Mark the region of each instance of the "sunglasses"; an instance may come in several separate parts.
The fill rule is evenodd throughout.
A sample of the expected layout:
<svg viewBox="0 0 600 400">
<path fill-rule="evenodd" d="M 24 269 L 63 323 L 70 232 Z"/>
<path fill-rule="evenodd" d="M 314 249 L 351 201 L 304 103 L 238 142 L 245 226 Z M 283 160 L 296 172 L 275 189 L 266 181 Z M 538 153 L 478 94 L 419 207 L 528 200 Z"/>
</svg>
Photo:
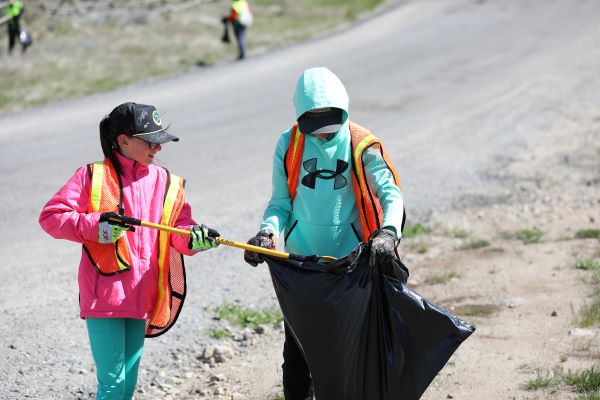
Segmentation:
<svg viewBox="0 0 600 400">
<path fill-rule="evenodd" d="M 130 136 L 133 138 L 137 140 L 147 144 L 149 148 L 149 149 L 153 150 L 158 149 L 161 145 L 160 143 L 156 143 L 148 142 L 144 140 L 138 138 L 134 136 Z"/>
</svg>

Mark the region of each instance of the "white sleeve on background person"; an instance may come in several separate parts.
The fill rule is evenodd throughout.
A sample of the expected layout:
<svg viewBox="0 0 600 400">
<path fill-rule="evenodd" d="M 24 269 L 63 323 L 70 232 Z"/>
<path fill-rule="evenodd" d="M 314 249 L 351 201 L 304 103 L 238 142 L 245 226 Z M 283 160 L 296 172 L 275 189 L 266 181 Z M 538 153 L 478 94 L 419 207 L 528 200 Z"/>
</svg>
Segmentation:
<svg viewBox="0 0 600 400">
<path fill-rule="evenodd" d="M 401 236 L 401 229 L 404 212 L 403 195 L 400 189 L 395 183 L 393 175 L 382 155 L 379 146 L 375 145 L 370 147 L 363 153 L 363 157 L 368 185 L 373 189 L 381 204 L 384 214 L 384 219 L 381 226 L 394 226 L 399 239 Z"/>
</svg>

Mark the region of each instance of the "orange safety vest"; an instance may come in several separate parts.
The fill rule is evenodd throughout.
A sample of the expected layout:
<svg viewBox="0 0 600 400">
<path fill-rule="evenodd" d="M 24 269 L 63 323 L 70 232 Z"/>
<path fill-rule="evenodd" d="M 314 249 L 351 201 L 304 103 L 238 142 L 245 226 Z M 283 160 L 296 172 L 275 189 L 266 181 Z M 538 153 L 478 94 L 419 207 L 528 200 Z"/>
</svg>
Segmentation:
<svg viewBox="0 0 600 400">
<path fill-rule="evenodd" d="M 157 297 L 152 315 L 146 322 L 146 337 L 156 337 L 166 332 L 175 323 L 184 302 L 186 290 L 185 268 L 182 255 L 170 246 L 170 232 L 159 231 L 158 278 Z M 102 162 L 96 162 L 88 165 L 91 181 L 90 199 L 88 205 L 88 212 L 117 212 L 123 215 L 122 200 L 122 191 L 120 179 L 110 160 L 106 159 Z M 102 275 L 111 275 L 129 270 L 131 261 L 126 234 L 115 243 L 103 244 L 93 241 L 86 241 L 83 246 L 93 264 Z M 181 177 L 171 174 L 167 171 L 168 176 L 161 219 L 160 224 L 173 227 L 185 202 L 184 181 Z"/>
<path fill-rule="evenodd" d="M 383 210 L 373 190 L 368 185 L 364 163 L 362 157 L 365 150 L 372 146 L 377 145 L 381 152 L 383 158 L 393 175 L 395 183 L 402 192 L 402 187 L 395 168 L 390 158 L 382 145 L 380 140 L 367 129 L 351 121 L 349 127 L 351 137 L 353 174 L 352 178 L 356 202 L 361 224 L 361 234 L 363 241 L 367 242 L 372 234 L 380 228 L 383 220 Z M 288 188 L 292 203 L 296 195 L 302 160 L 305 136 L 301 133 L 296 123 L 292 129 L 290 140 L 284 160 L 285 169 L 288 180 Z"/>
<path fill-rule="evenodd" d="M 91 181 L 90 197 L 88 203 L 88 212 L 119 212 L 121 207 L 121 200 L 122 194 L 121 189 L 120 180 L 111 162 L 107 159 L 103 162 L 96 162 L 88 165 L 88 172 L 90 173 Z M 103 244 L 95 241 L 86 241 L 83 246 L 96 269 L 103 275 L 111 275 L 129 270 L 131 262 L 129 247 L 125 234 L 114 243 Z"/>
</svg>

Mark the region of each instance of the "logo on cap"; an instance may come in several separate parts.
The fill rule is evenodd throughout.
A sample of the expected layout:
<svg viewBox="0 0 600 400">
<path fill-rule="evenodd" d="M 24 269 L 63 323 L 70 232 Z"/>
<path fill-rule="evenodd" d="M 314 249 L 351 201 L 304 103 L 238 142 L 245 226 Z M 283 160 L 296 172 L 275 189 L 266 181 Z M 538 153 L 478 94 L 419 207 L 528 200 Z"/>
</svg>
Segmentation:
<svg viewBox="0 0 600 400">
<path fill-rule="evenodd" d="M 161 118 L 157 111 L 158 110 L 154 110 L 152 114 L 152 118 L 154 122 L 156 125 L 161 126 Z"/>
</svg>

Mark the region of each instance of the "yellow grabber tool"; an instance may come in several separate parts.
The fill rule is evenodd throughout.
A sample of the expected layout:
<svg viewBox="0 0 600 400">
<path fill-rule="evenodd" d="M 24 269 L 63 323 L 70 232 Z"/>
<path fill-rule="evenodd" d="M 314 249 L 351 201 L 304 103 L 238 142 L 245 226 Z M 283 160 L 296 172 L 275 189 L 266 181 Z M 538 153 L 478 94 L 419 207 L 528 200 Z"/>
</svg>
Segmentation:
<svg viewBox="0 0 600 400">
<path fill-rule="evenodd" d="M 231 240 L 225 239 L 221 237 L 216 237 L 215 239 L 217 243 L 246 250 L 248 250 L 276 257 L 301 261 L 317 261 L 321 260 L 327 262 L 337 261 L 335 257 L 314 255 L 304 256 L 265 248 Z M 191 235 L 190 231 L 165 225 L 145 221 L 131 217 L 115 214 L 107 219 L 121 225 L 136 226 L 142 226 L 190 237 Z"/>
</svg>

